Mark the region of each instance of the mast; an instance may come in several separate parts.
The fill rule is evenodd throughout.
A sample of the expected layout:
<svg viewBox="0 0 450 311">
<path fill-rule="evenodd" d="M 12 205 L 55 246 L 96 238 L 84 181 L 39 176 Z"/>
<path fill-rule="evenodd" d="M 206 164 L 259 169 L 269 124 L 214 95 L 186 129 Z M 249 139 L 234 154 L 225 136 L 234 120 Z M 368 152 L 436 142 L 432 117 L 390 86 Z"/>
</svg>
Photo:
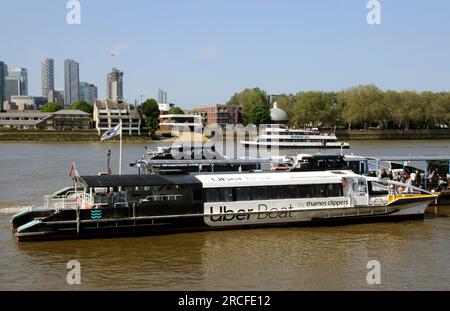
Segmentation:
<svg viewBox="0 0 450 311">
<path fill-rule="evenodd" d="M 120 139 L 119 162 L 119 175 L 122 175 L 122 119 L 120 119 Z"/>
</svg>

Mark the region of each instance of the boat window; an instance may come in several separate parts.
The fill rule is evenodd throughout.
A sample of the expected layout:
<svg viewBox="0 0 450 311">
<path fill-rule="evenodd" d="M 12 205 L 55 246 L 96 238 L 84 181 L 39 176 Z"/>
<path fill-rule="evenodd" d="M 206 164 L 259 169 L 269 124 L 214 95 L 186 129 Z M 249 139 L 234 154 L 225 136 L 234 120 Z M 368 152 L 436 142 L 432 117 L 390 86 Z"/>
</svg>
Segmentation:
<svg viewBox="0 0 450 311">
<path fill-rule="evenodd" d="M 255 200 L 264 200 L 269 199 L 272 194 L 271 193 L 271 188 L 269 187 L 256 187 L 252 188 L 252 198 Z"/>
<path fill-rule="evenodd" d="M 298 198 L 298 186 L 294 185 L 291 185 L 287 186 L 283 186 L 279 187 L 278 193 L 278 197 L 279 199 L 290 198 Z"/>
<path fill-rule="evenodd" d="M 341 184 L 328 184 L 328 196 L 331 197 L 338 197 L 343 195 L 342 192 L 342 188 Z"/>
<path fill-rule="evenodd" d="M 327 188 L 325 184 L 320 184 L 318 185 L 317 186 L 317 197 L 326 197 L 327 195 Z"/>
<path fill-rule="evenodd" d="M 215 188 L 209 188 L 211 189 L 206 189 L 205 192 L 206 201 L 209 202 L 221 202 L 221 189 Z"/>
<path fill-rule="evenodd" d="M 213 188 L 209 189 L 205 189 L 205 197 L 207 202 L 228 202 L 233 201 L 233 188 Z"/>
<path fill-rule="evenodd" d="M 314 185 L 302 185 L 300 186 L 299 187 L 299 198 L 311 198 L 316 196 L 316 186 Z"/>
<path fill-rule="evenodd" d="M 236 189 L 236 200 L 239 201 L 245 201 L 252 200 L 251 189 L 250 187 L 241 187 Z"/>
<path fill-rule="evenodd" d="M 342 196 L 342 188 L 341 184 L 321 184 L 319 185 L 298 185 L 276 186 L 247 187 L 231 188 L 213 188 L 205 190 L 205 197 L 207 202 L 222 202 L 239 201 L 262 200 L 292 199 L 297 198 L 332 197 L 337 197 Z"/>
<path fill-rule="evenodd" d="M 222 201 L 226 202 L 230 202 L 233 201 L 233 189 L 231 188 L 223 188 L 221 193 Z"/>
</svg>

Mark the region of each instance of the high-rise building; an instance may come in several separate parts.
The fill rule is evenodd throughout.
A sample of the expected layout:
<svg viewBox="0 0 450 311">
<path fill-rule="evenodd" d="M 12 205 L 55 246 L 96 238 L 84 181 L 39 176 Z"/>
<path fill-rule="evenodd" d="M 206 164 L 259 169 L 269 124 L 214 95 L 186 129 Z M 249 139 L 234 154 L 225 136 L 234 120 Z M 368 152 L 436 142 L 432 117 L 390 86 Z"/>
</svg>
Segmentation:
<svg viewBox="0 0 450 311">
<path fill-rule="evenodd" d="M 85 82 L 80 82 L 80 99 L 85 101 L 93 105 L 95 104 L 95 100 L 97 99 L 98 95 L 98 91 L 97 87 L 93 84 Z"/>
<path fill-rule="evenodd" d="M 7 101 L 11 101 L 11 97 L 13 96 L 26 95 L 22 93 L 21 86 L 21 79 L 16 77 L 11 77 L 7 76 L 5 79 L 4 86 L 4 100 Z"/>
<path fill-rule="evenodd" d="M 107 99 L 114 101 L 121 100 L 123 100 L 123 72 L 120 71 L 115 68 L 113 68 L 111 72 L 107 74 Z"/>
<path fill-rule="evenodd" d="M 64 106 L 64 91 L 52 90 L 51 89 L 48 93 L 48 97 L 47 98 L 48 102 L 52 102 L 60 104 L 62 106 Z"/>
<path fill-rule="evenodd" d="M 64 63 L 65 71 L 64 69 L 65 79 L 65 106 L 68 107 L 73 103 L 79 100 L 80 97 L 79 92 L 79 64 L 73 60 L 67 59 Z"/>
<path fill-rule="evenodd" d="M 0 61 L 0 111 L 4 110 L 3 109 L 3 101 L 5 100 L 4 93 L 4 88 L 6 73 L 6 66 L 4 62 Z"/>
<path fill-rule="evenodd" d="M 42 60 L 41 65 L 41 92 L 43 97 L 47 97 L 49 95 L 49 91 L 54 89 L 54 60 L 49 58 L 47 58 Z"/>
<path fill-rule="evenodd" d="M 158 103 L 167 103 L 167 92 L 161 89 L 159 89 L 158 92 Z"/>
<path fill-rule="evenodd" d="M 8 77 L 20 79 L 20 93 L 14 95 L 28 95 L 28 76 L 27 69 L 25 68 L 12 68 L 8 69 Z"/>
</svg>

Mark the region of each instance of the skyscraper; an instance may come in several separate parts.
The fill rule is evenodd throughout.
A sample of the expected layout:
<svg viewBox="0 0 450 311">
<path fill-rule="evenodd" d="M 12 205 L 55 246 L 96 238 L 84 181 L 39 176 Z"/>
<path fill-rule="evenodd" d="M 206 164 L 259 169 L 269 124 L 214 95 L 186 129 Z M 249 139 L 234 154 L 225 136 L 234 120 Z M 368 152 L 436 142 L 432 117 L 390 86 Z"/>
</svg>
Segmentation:
<svg viewBox="0 0 450 311">
<path fill-rule="evenodd" d="M 85 101 L 93 105 L 98 96 L 98 91 L 97 87 L 93 84 L 85 82 L 80 82 L 80 99 Z"/>
<path fill-rule="evenodd" d="M 161 103 L 167 103 L 167 92 L 161 89 L 159 89 L 158 92 L 158 102 Z"/>
<path fill-rule="evenodd" d="M 64 61 L 65 72 L 64 70 L 65 80 L 65 106 L 68 107 L 73 103 L 79 100 L 79 64 L 72 60 L 68 59 Z"/>
<path fill-rule="evenodd" d="M 5 94 L 2 92 L 4 92 L 5 82 L 5 78 L 6 66 L 4 62 L 0 61 L 0 111 L 4 110 L 3 109 L 3 103 Z"/>
<path fill-rule="evenodd" d="M 0 61 L 0 111 L 4 110 L 3 109 L 3 101 L 5 100 L 4 97 L 4 87 L 6 72 L 6 66 L 4 62 Z"/>
<path fill-rule="evenodd" d="M 11 101 L 11 97 L 14 96 L 24 95 L 26 94 L 22 94 L 21 87 L 21 82 L 20 78 L 7 76 L 4 81 L 4 87 L 3 100 L 6 101 Z"/>
<path fill-rule="evenodd" d="M 47 102 L 52 102 L 60 104 L 62 106 L 64 106 L 64 91 L 60 90 L 61 91 L 55 90 L 50 90 L 48 93 Z"/>
<path fill-rule="evenodd" d="M 42 60 L 41 65 L 41 89 L 42 95 L 43 97 L 47 97 L 50 90 L 54 90 L 54 60 L 49 58 L 47 58 Z"/>
<path fill-rule="evenodd" d="M 114 100 L 114 101 L 123 99 L 123 72 L 120 71 L 113 67 L 111 72 L 107 74 L 107 99 Z"/>
<path fill-rule="evenodd" d="M 20 84 L 20 90 L 18 94 L 12 94 L 15 95 L 28 95 L 28 76 L 27 69 L 25 68 L 9 68 L 8 71 L 8 77 L 18 79 Z"/>
</svg>

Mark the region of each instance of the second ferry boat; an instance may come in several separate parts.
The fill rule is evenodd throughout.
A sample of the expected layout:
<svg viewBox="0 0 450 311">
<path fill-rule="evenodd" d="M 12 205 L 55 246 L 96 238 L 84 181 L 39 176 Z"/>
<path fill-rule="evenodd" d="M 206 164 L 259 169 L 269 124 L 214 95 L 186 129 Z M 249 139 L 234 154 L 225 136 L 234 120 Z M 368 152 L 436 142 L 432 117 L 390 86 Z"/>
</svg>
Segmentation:
<svg viewBox="0 0 450 311">
<path fill-rule="evenodd" d="M 172 170 L 158 174 L 130 175 L 75 176 L 74 187 L 59 191 L 49 198 L 45 206 L 20 213 L 12 218 L 13 231 L 19 241 L 91 238 L 130 235 L 143 235 L 179 232 L 258 227 L 357 222 L 412 218 L 423 218 L 426 207 L 437 197 L 421 189 L 397 182 L 359 175 L 347 170 L 301 172 L 207 173 L 193 174 Z"/>
<path fill-rule="evenodd" d="M 336 135 L 331 133 L 322 133 L 318 130 L 314 129 L 313 130 L 299 129 L 290 129 L 286 127 L 278 126 L 274 127 L 269 127 L 264 129 L 261 134 L 254 140 L 245 140 L 240 142 L 246 147 L 255 147 L 278 148 L 305 149 L 346 149 L 350 148 L 349 143 L 338 141 Z"/>
</svg>

